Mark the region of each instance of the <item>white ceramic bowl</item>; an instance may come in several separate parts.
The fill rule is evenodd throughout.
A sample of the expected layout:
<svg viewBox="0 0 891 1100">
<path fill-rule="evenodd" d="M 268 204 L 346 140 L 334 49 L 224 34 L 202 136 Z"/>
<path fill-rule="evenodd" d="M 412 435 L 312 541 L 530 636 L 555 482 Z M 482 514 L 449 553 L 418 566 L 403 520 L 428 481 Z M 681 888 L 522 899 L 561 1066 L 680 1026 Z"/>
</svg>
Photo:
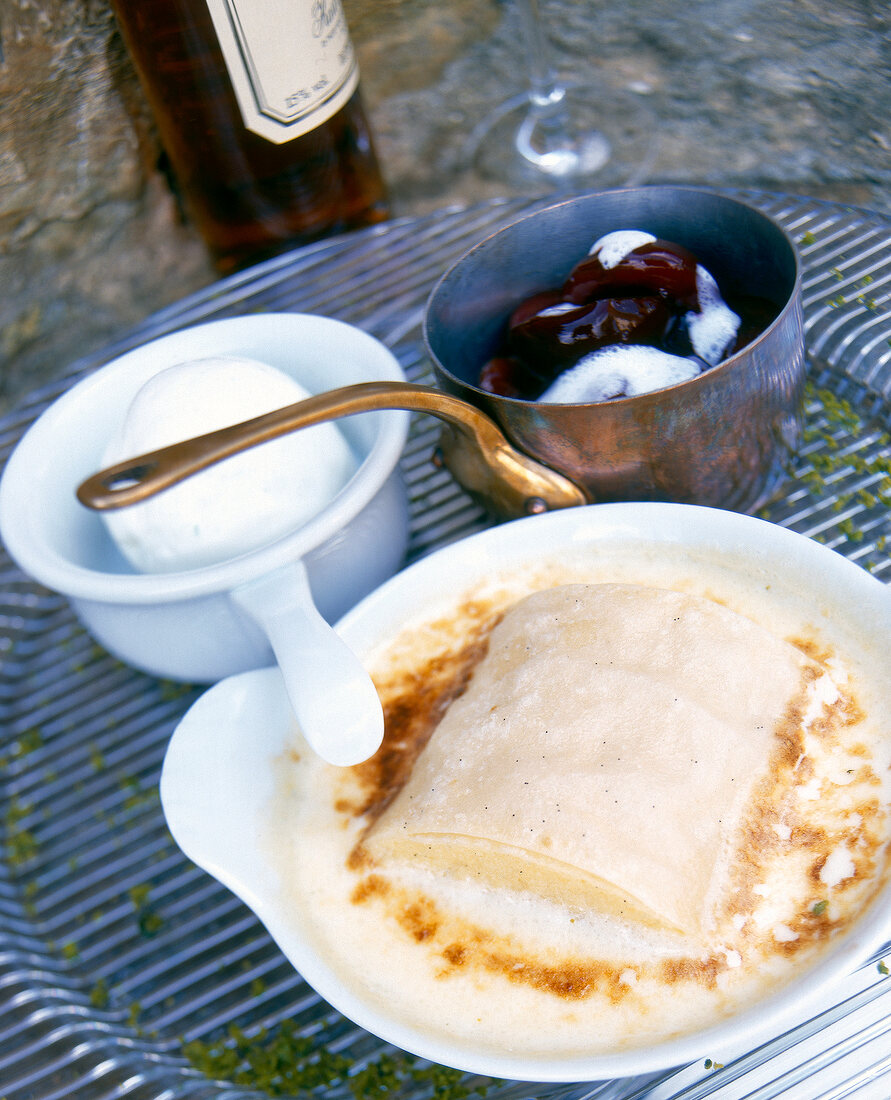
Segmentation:
<svg viewBox="0 0 891 1100">
<path fill-rule="evenodd" d="M 294 894 L 286 895 L 281 862 L 273 857 L 269 840 L 282 825 L 272 815 L 281 780 L 280 761 L 293 736 L 286 698 L 276 669 L 235 676 L 211 688 L 190 710 L 172 736 L 161 779 L 162 804 L 173 835 L 187 855 L 234 891 L 253 909 L 305 980 L 347 1017 L 386 1040 L 420 1056 L 474 1072 L 522 1080 L 581 1081 L 645 1073 L 709 1057 L 724 1060 L 815 1014 L 833 1001 L 835 988 L 891 935 L 891 885 L 886 874 L 884 888 L 864 913 L 828 945 L 815 964 L 803 968 L 794 980 L 747 1009 L 703 1029 L 646 1046 L 552 1058 L 530 1056 L 521 1049 L 494 1049 L 481 1028 L 479 1040 L 456 1040 L 395 1013 L 388 1002 L 372 995 L 362 980 L 347 982 L 333 960 L 314 946 L 311 912 L 295 912 Z M 338 631 L 360 656 L 370 654 L 413 622 L 430 620 L 454 607 L 461 594 L 497 576 L 535 568 L 543 562 L 588 562 L 594 570 L 606 559 L 622 562 L 629 547 L 658 563 L 707 561 L 725 571 L 729 582 L 752 585 L 769 601 L 782 596 L 804 604 L 809 622 L 819 631 L 826 627 L 856 636 L 869 653 L 883 654 L 891 644 L 891 594 L 880 582 L 844 558 L 802 536 L 751 517 L 693 506 L 655 503 L 594 505 L 515 521 L 463 540 L 410 566 L 364 600 L 338 624 Z"/>
<path fill-rule="evenodd" d="M 404 381 L 404 374 L 392 353 L 373 337 L 343 322 L 318 316 L 282 313 L 239 317 L 199 325 L 163 337 L 119 357 L 76 384 L 43 413 L 22 438 L 7 464 L 0 486 L 0 534 L 11 556 L 30 577 L 68 597 L 84 625 L 109 651 L 127 663 L 155 675 L 194 682 L 211 682 L 241 671 L 270 665 L 275 659 L 266 630 L 231 595 L 245 585 L 289 567 L 299 575 L 304 563 L 315 604 L 326 619 L 333 621 L 402 565 L 407 539 L 407 501 L 397 466 L 407 435 L 408 413 L 397 411 L 367 413 L 342 420 L 339 425 L 359 461 L 359 469 L 330 505 L 300 528 L 249 553 L 204 568 L 163 574 L 138 574 L 125 562 L 108 534 L 102 518 L 75 500 L 76 485 L 100 468 L 104 447 L 139 387 L 161 369 L 184 360 L 222 355 L 255 358 L 287 372 L 312 393 L 354 383 L 376 380 Z"/>
</svg>

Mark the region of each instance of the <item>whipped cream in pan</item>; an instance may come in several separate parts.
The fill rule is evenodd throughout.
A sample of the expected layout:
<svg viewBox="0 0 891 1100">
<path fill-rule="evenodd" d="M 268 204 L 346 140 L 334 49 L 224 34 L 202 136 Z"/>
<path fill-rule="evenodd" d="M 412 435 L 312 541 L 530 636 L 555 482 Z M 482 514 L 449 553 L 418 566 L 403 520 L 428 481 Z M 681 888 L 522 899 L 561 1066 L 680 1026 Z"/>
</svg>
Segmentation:
<svg viewBox="0 0 891 1100">
<path fill-rule="evenodd" d="M 497 350 L 480 371 L 481 388 L 505 396 L 551 403 L 591 403 L 654 392 L 691 379 L 717 365 L 756 336 L 777 315 L 775 306 L 754 294 L 734 297 L 733 308 L 726 303 L 714 276 L 687 248 L 639 229 L 623 229 L 608 233 L 594 242 L 587 255 L 574 266 L 560 287 L 538 292 L 518 303 L 511 313 Z"/>
<path fill-rule="evenodd" d="M 695 357 L 677 355 L 649 345 L 617 344 L 587 354 L 573 367 L 561 374 L 538 398 L 541 402 L 561 404 L 598 402 L 621 396 L 633 396 L 658 390 L 696 377 L 705 367 L 717 365 L 736 337 L 741 319 L 724 303 L 715 279 L 700 263 L 696 265 L 696 287 L 699 309 L 687 311 L 684 317 Z M 637 230 L 619 230 L 604 236 L 594 243 L 589 254 L 596 257 L 607 271 L 617 267 L 638 247 L 657 242 L 656 236 Z"/>
</svg>

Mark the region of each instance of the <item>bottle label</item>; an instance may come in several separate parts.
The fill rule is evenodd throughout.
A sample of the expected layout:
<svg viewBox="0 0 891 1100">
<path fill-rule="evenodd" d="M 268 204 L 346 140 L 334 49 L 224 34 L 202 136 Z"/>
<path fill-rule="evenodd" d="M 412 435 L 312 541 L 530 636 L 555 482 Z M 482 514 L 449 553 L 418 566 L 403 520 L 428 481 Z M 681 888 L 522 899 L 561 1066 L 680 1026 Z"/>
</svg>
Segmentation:
<svg viewBox="0 0 891 1100">
<path fill-rule="evenodd" d="M 352 95 L 358 83 L 358 68 L 340 0 L 206 0 L 246 128 L 279 145 L 312 130 L 336 114 Z"/>
</svg>

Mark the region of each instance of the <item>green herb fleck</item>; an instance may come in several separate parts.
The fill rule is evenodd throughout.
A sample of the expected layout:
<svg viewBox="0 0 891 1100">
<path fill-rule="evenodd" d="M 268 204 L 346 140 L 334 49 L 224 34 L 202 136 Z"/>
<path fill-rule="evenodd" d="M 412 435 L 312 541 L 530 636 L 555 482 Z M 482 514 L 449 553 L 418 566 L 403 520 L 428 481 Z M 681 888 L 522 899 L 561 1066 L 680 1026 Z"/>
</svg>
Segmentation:
<svg viewBox="0 0 891 1100">
<path fill-rule="evenodd" d="M 147 903 L 150 893 L 151 886 L 143 883 L 129 888 L 128 894 L 133 905 L 137 909 L 143 906 Z"/>
<path fill-rule="evenodd" d="M 789 473 L 816 500 L 833 497 L 832 510 L 845 514 L 838 524 L 838 532 L 853 544 L 865 541 L 865 525 L 858 519 L 864 510 L 872 511 L 868 530 L 882 519 L 874 514 L 876 509 L 891 506 L 891 435 L 865 422 L 849 402 L 829 390 L 809 382 L 806 393 L 808 417 L 803 433 L 798 470 L 790 466 Z M 887 537 L 871 532 L 877 550 L 884 552 Z M 828 541 L 827 532 L 818 532 L 813 537 L 818 541 Z M 869 452 L 864 454 L 863 444 L 868 444 Z"/>
<path fill-rule="evenodd" d="M 13 759 L 19 759 L 34 751 L 43 745 L 43 739 L 39 729 L 30 729 L 21 735 L 13 745 L 11 755 Z"/>
<path fill-rule="evenodd" d="M 7 826 L 15 826 L 33 811 L 33 804 L 22 802 L 14 797 L 10 802 L 7 812 L 6 818 Z"/>
<path fill-rule="evenodd" d="M 91 1006 L 97 1009 L 102 1010 L 108 1007 L 110 999 L 107 983 L 103 978 L 98 979 L 90 993 L 89 999 Z"/>
<path fill-rule="evenodd" d="M 144 938 L 150 938 L 156 935 L 163 926 L 163 918 L 154 910 L 148 909 L 141 912 L 138 917 L 138 925 L 140 933 Z"/>
<path fill-rule="evenodd" d="M 159 689 L 162 700 L 166 702 L 174 701 L 188 694 L 192 691 L 193 687 L 190 683 L 177 682 L 168 680 L 163 680 L 159 682 Z"/>
<path fill-rule="evenodd" d="M 382 1100 L 412 1085 L 424 1085 L 436 1100 L 462 1100 L 485 1095 L 485 1087 L 468 1088 L 461 1071 L 438 1065 L 418 1067 L 410 1054 L 385 1052 L 356 1070 L 349 1057 L 329 1051 L 312 1038 L 298 1034 L 294 1022 L 285 1020 L 275 1030 L 249 1035 L 233 1024 L 224 1039 L 209 1043 L 196 1040 L 184 1044 L 182 1052 L 193 1068 L 213 1079 L 256 1089 L 271 1097 L 289 1096 L 313 1090 L 329 1089 L 336 1083 L 346 1084 L 356 1100 Z"/>
<path fill-rule="evenodd" d="M 8 839 L 9 849 L 9 863 L 15 867 L 28 862 L 37 856 L 39 849 L 38 841 L 29 830 L 19 830 L 13 834 L 10 834 Z"/>
<path fill-rule="evenodd" d="M 817 916 L 822 915 L 826 910 L 828 906 L 828 901 L 824 899 L 815 903 L 812 907 L 812 913 Z"/>
<path fill-rule="evenodd" d="M 210 1044 L 194 1041 L 184 1045 L 183 1054 L 193 1066 L 209 1077 L 259 1089 L 271 1096 L 283 1096 L 315 1088 L 324 1088 L 345 1077 L 350 1065 L 349 1059 L 322 1049 L 317 1050 L 312 1040 L 297 1034 L 294 1024 L 287 1020 L 271 1035 L 262 1030 L 256 1037 L 251 1037 L 234 1025 L 229 1028 L 227 1039 Z"/>
<path fill-rule="evenodd" d="M 385 1053 L 355 1073 L 350 1080 L 350 1086 L 354 1096 L 358 1098 L 387 1097 L 399 1091 L 405 1070 L 405 1061 Z"/>
<path fill-rule="evenodd" d="M 848 517 L 840 521 L 838 525 L 839 531 L 848 539 L 853 542 L 859 542 L 863 540 L 865 534 L 855 524 L 852 518 Z"/>
<path fill-rule="evenodd" d="M 410 1075 L 413 1081 L 417 1084 L 429 1083 L 433 1089 L 433 1096 L 441 1100 L 462 1100 L 471 1095 L 471 1091 L 462 1079 L 464 1075 L 460 1071 L 453 1068 L 435 1064 L 426 1069 L 419 1068 L 411 1071 Z"/>
<path fill-rule="evenodd" d="M 877 965 L 877 969 L 880 974 L 884 976 L 889 975 L 890 971 L 884 960 L 880 960 Z"/>
<path fill-rule="evenodd" d="M 123 808 L 128 811 L 136 809 L 153 802 L 157 799 L 157 789 L 152 787 L 143 788 L 140 779 L 134 776 L 124 776 L 119 781 L 120 790 L 129 792 L 123 804 Z"/>
<path fill-rule="evenodd" d="M 5 818 L 8 852 L 8 860 L 11 866 L 17 867 L 35 858 L 38 854 L 39 846 L 34 834 L 29 830 L 23 827 L 20 823 L 34 810 L 33 803 L 24 803 L 13 797 L 10 801 Z"/>
<path fill-rule="evenodd" d="M 163 926 L 163 918 L 149 903 L 150 888 L 149 884 L 140 884 L 129 889 L 128 893 L 137 915 L 137 922 L 140 933 L 144 938 L 150 938 L 157 934 Z"/>
</svg>

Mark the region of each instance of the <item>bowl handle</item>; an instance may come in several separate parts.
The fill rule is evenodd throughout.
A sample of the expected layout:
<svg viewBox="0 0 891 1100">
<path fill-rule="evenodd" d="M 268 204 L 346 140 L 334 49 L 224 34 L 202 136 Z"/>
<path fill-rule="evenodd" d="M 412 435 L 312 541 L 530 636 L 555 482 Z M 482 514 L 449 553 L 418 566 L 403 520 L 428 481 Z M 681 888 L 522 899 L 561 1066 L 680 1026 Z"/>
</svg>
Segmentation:
<svg viewBox="0 0 891 1100">
<path fill-rule="evenodd" d="M 382 743 L 384 730 L 383 710 L 373 682 L 358 658 L 317 610 L 313 600 L 305 567 L 299 560 L 283 566 L 263 576 L 240 585 L 231 592 L 231 598 L 267 635 L 281 672 L 293 711 L 306 741 L 328 763 L 343 766 L 355 765 L 371 757 Z"/>
</svg>

